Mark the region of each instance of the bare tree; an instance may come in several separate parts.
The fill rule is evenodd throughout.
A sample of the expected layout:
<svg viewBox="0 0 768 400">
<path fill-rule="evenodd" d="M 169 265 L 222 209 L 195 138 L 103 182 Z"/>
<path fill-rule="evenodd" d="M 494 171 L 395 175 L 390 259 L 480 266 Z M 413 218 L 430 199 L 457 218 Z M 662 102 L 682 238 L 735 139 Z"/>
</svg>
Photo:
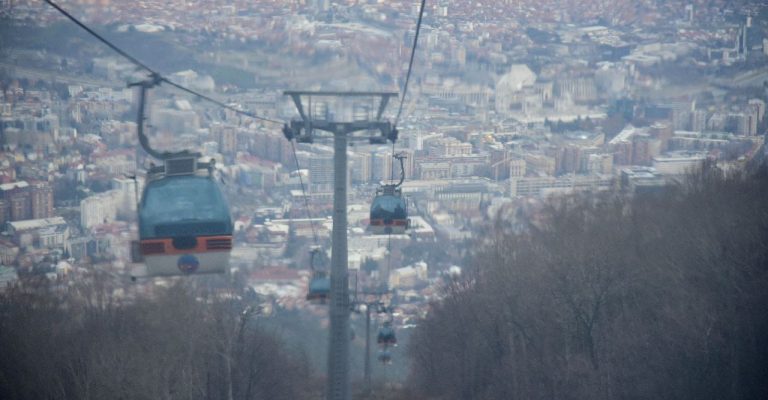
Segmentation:
<svg viewBox="0 0 768 400">
<path fill-rule="evenodd" d="M 203 294 L 187 285 L 177 285 L 161 291 L 152 299 L 140 299 L 128 305 L 109 300 L 109 282 L 91 282 L 74 287 L 66 293 L 53 292 L 50 285 L 22 286 L 0 296 L 0 341 L 4 350 L 0 362 L 0 399 L 46 398 L 67 399 L 259 399 L 263 398 L 278 399 L 298 398 L 307 387 L 309 371 L 287 352 L 275 338 L 261 331 L 254 315 L 242 314 L 247 308 L 237 301 L 219 300 L 216 296 Z"/>
<path fill-rule="evenodd" d="M 685 399 L 715 398 L 756 399 L 768 397 L 768 338 L 763 333 L 768 326 L 768 315 L 763 311 L 768 297 L 768 209 L 763 205 L 768 197 L 768 174 L 763 170 L 753 175 L 741 173 L 726 175 L 709 165 L 689 177 L 687 182 L 658 193 L 625 198 L 618 194 L 573 196 L 549 204 L 526 233 L 514 233 L 500 216 L 486 231 L 473 249 L 473 274 L 449 285 L 443 300 L 433 304 L 430 313 L 414 334 L 411 346 L 413 369 L 410 387 L 421 396 L 445 399 L 539 398 L 578 399 L 666 398 Z"/>
</svg>

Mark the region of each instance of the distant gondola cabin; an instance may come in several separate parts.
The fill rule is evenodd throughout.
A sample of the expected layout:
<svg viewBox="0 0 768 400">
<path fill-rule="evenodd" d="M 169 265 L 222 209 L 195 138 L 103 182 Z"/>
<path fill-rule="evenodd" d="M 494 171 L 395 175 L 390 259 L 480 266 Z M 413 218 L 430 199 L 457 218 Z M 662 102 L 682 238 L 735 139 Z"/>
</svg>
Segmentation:
<svg viewBox="0 0 768 400">
<path fill-rule="evenodd" d="M 374 199 L 371 205 L 369 222 L 370 226 L 370 231 L 374 234 L 403 234 L 407 229 L 409 224 L 408 220 L 407 205 L 399 189 L 391 186 L 384 186 Z"/>
<path fill-rule="evenodd" d="M 377 339 L 377 343 L 384 346 L 395 346 L 397 343 L 396 335 L 394 330 L 389 323 L 385 323 L 385 324 L 379 331 Z"/>
<path fill-rule="evenodd" d="M 323 272 L 316 272 L 312 277 L 310 281 L 306 298 L 309 301 L 321 303 L 325 303 L 330 295 L 330 278 Z"/>
</svg>

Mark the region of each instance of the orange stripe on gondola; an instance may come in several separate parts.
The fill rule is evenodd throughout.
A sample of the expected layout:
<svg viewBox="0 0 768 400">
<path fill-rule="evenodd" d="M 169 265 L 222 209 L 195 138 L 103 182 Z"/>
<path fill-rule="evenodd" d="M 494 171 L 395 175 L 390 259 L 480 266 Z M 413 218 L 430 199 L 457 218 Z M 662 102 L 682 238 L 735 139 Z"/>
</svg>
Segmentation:
<svg viewBox="0 0 768 400">
<path fill-rule="evenodd" d="M 393 220 L 389 223 L 385 223 L 383 219 L 374 219 L 370 220 L 370 225 L 375 226 L 407 226 L 407 220 L 405 219 L 395 219 Z"/>
<path fill-rule="evenodd" d="M 230 251 L 232 248 L 232 236 L 226 235 L 221 236 L 197 237 L 195 248 L 177 249 L 173 247 L 173 238 L 162 238 L 141 240 L 140 248 L 143 255 L 150 255 L 167 254 L 171 255 L 178 254 L 196 253 L 219 252 Z"/>
</svg>

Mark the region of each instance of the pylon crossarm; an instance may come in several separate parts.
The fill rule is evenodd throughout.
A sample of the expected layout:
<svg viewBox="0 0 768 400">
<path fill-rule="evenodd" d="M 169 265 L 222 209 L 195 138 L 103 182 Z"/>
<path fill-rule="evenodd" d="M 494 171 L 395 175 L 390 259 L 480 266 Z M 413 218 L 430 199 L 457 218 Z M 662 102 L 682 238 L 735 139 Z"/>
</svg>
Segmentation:
<svg viewBox="0 0 768 400">
<path fill-rule="evenodd" d="M 285 92 L 285 94 L 290 95 L 302 119 L 302 120 L 306 121 L 308 119 L 303 110 L 303 108 L 301 100 L 301 95 L 298 93 L 293 93 Z"/>
<path fill-rule="evenodd" d="M 380 120 L 387 105 L 391 96 L 392 95 L 384 95 L 379 105 L 379 108 L 376 117 L 376 121 Z"/>
</svg>

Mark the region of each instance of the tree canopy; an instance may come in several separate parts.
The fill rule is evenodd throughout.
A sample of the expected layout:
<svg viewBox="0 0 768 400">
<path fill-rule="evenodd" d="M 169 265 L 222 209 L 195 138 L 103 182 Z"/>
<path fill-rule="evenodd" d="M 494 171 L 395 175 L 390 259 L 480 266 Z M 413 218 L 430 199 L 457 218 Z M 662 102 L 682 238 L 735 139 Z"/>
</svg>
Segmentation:
<svg viewBox="0 0 768 400">
<path fill-rule="evenodd" d="M 763 170 L 753 175 L 739 173 L 725 176 L 718 169 L 707 167 L 684 183 L 652 195 L 629 197 L 614 193 L 601 196 L 574 196 L 551 203 L 530 230 L 522 234 L 513 232 L 500 216 L 476 246 L 471 271 L 447 286 L 444 300 L 434 303 L 430 313 L 415 331 L 410 347 L 413 363 L 411 386 L 422 398 L 457 399 L 627 399 L 650 398 L 698 399 L 705 398 L 753 399 L 768 398 L 768 313 L 768 207 L 768 174 Z"/>
</svg>

